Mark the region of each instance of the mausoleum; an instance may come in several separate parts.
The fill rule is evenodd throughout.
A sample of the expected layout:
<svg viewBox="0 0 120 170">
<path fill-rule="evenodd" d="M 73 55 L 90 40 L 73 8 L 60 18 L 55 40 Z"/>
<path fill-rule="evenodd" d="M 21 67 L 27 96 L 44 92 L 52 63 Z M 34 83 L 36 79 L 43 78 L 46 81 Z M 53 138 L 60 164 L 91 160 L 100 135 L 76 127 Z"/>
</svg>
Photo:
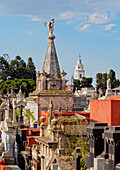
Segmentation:
<svg viewBox="0 0 120 170">
<path fill-rule="evenodd" d="M 37 76 L 36 83 L 36 90 L 32 93 L 31 93 L 27 99 L 27 105 L 26 107 L 30 108 L 36 115 L 36 120 L 38 116 L 39 118 L 39 114 L 41 110 L 48 110 L 50 101 L 53 101 L 54 110 L 60 108 L 63 110 L 67 108 L 71 110 L 72 110 L 74 101 L 72 92 L 66 89 L 66 84 L 67 80 L 65 78 L 66 73 L 65 73 L 64 69 L 61 73 L 60 69 L 56 51 L 54 41 L 55 37 L 53 34 L 53 21 L 50 21 L 48 25 L 49 31 L 49 37 L 48 35 L 49 42 L 45 58 L 42 70 L 41 72 L 38 71 L 36 75 Z"/>
</svg>

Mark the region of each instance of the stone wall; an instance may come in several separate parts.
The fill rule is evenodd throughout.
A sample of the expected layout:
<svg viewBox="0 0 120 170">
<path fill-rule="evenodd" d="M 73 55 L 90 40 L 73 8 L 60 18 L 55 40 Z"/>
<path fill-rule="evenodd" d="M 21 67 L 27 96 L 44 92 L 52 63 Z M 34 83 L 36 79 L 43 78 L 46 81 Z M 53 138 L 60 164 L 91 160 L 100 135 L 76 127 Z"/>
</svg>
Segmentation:
<svg viewBox="0 0 120 170">
<path fill-rule="evenodd" d="M 40 110 L 48 110 L 50 102 L 51 101 L 53 101 L 53 110 L 58 110 L 58 107 L 62 107 L 60 108 L 64 110 L 68 107 L 69 110 L 72 110 L 73 106 L 74 100 L 72 96 L 43 96 L 39 98 Z"/>
<path fill-rule="evenodd" d="M 86 135 L 86 128 L 88 125 L 88 123 L 87 122 L 83 122 L 81 123 L 77 124 L 79 123 L 76 123 L 72 124 L 74 123 L 70 124 L 66 124 L 62 126 L 62 130 L 67 134 L 72 135 Z"/>
</svg>

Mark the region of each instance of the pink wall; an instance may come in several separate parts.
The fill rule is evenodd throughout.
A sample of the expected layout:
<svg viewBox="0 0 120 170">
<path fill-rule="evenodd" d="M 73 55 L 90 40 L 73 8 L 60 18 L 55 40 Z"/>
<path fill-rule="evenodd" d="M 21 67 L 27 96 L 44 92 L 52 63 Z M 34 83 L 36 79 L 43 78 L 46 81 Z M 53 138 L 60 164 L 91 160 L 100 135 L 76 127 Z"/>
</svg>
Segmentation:
<svg viewBox="0 0 120 170">
<path fill-rule="evenodd" d="M 110 125 L 111 123 L 111 113 L 110 115 L 111 111 L 111 101 L 109 100 L 90 100 L 90 119 L 100 122 L 107 123 Z"/>
<path fill-rule="evenodd" d="M 120 125 L 120 100 L 111 100 L 111 107 L 112 111 L 111 114 L 112 120 L 111 125 Z"/>
<path fill-rule="evenodd" d="M 108 123 L 109 126 L 114 125 L 120 125 L 120 96 L 111 96 L 109 100 L 90 100 L 90 119 L 94 120 L 99 122 Z"/>
</svg>

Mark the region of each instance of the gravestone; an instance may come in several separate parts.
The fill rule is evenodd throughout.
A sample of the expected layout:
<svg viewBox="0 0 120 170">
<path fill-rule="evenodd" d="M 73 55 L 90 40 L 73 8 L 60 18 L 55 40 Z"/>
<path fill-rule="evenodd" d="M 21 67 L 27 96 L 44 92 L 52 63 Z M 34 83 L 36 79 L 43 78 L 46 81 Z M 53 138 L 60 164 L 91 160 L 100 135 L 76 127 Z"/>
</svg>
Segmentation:
<svg viewBox="0 0 120 170">
<path fill-rule="evenodd" d="M 104 128 L 107 127 L 107 123 L 96 123 L 92 122 L 86 129 L 87 135 L 89 136 L 90 142 L 90 152 L 86 157 L 86 164 L 87 168 L 93 167 L 94 165 L 94 158 L 102 153 L 104 149 L 104 139 L 102 137 L 102 133 L 104 132 Z"/>
<path fill-rule="evenodd" d="M 109 170 L 114 170 L 116 165 L 116 164 L 120 163 L 120 155 L 119 157 L 120 153 L 120 126 L 110 126 L 109 129 L 104 132 L 104 136 L 108 143 L 109 151 L 109 156 L 108 163 L 109 163 L 107 168 L 109 168 Z"/>
</svg>

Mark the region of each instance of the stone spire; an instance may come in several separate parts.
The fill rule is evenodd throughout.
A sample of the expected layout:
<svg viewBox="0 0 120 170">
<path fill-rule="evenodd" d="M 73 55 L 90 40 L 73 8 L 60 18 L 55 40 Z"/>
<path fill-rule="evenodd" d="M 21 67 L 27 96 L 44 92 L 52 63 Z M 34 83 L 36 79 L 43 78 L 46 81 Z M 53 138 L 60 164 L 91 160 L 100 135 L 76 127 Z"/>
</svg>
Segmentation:
<svg viewBox="0 0 120 170">
<path fill-rule="evenodd" d="M 44 70 L 47 74 L 47 77 L 50 78 L 61 78 L 60 73 L 60 69 L 58 60 L 56 51 L 54 43 L 55 36 L 52 34 L 53 30 L 53 26 L 54 20 L 53 18 L 52 21 L 51 20 L 48 24 L 49 31 L 50 33 L 48 37 L 49 41 L 48 47 L 45 58 L 42 70 L 42 73 Z"/>
</svg>

